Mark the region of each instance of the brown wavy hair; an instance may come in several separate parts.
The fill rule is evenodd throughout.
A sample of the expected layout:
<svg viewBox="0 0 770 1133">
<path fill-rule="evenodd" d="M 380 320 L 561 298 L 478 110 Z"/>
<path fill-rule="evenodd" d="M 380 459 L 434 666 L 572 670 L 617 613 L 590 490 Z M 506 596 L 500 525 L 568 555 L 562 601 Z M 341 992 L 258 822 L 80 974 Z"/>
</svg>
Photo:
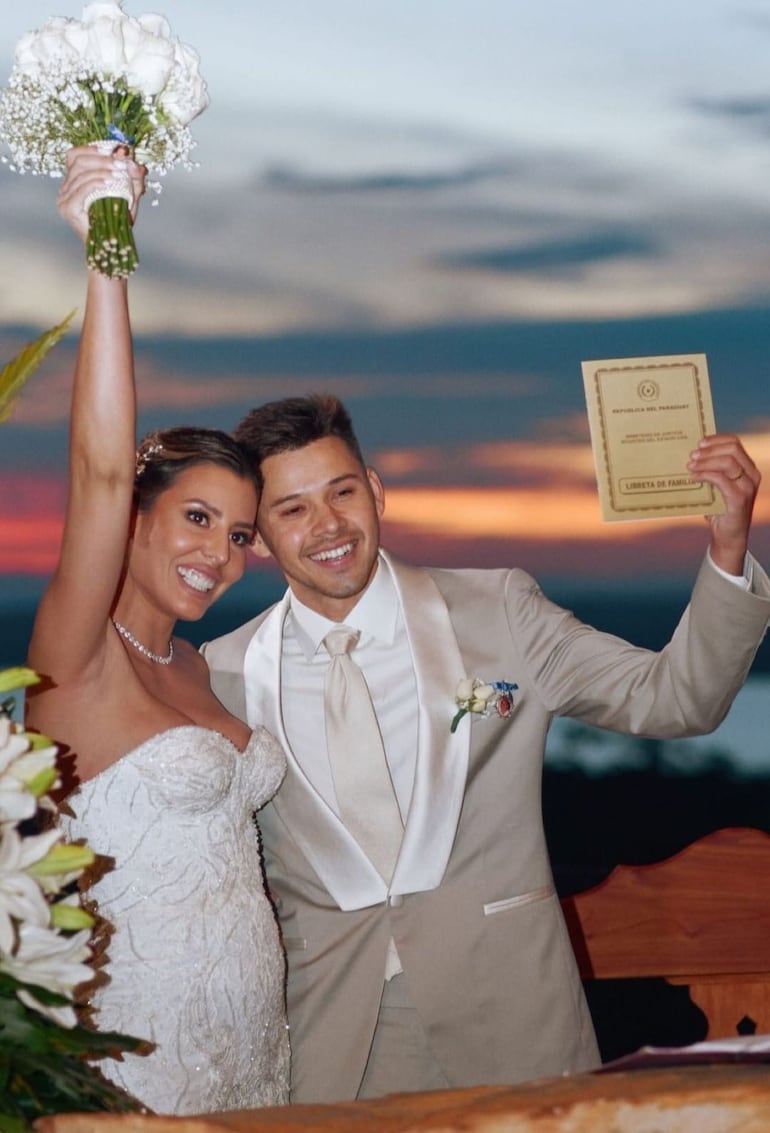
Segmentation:
<svg viewBox="0 0 770 1133">
<path fill-rule="evenodd" d="M 261 467 L 263 461 L 270 456 L 303 448 L 313 442 L 331 436 L 341 439 L 358 462 L 366 467 L 348 410 L 335 395 L 321 393 L 302 397 L 287 398 L 267 403 L 250 411 L 234 430 L 234 437 L 253 462 L 260 490 L 263 486 Z"/>
<path fill-rule="evenodd" d="M 259 493 L 260 485 L 249 454 L 226 432 L 214 429 L 188 426 L 181 426 L 152 432 L 142 439 L 137 450 L 134 486 L 134 503 L 139 512 L 149 511 L 157 499 L 176 479 L 183 471 L 198 464 L 209 463 L 228 469 L 241 478 L 252 483 Z"/>
</svg>

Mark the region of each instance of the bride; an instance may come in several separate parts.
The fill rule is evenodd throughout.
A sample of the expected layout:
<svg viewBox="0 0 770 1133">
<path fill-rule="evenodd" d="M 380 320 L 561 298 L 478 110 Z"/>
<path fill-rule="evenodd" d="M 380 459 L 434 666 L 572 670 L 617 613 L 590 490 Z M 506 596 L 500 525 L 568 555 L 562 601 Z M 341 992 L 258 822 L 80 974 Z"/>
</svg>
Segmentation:
<svg viewBox="0 0 770 1133">
<path fill-rule="evenodd" d="M 72 397 L 68 501 L 59 563 L 38 610 L 28 658 L 48 687 L 29 702 L 29 724 L 65 743 L 75 754 L 79 788 L 66 800 L 73 817 L 63 818 L 69 838 L 81 838 L 115 864 L 88 892 L 113 928 L 108 944 L 107 977 L 92 997 L 97 1027 L 144 1037 L 156 1045 L 150 1054 L 100 1064 L 108 1076 L 157 1113 L 187 1114 L 282 1103 L 288 1101 L 288 1041 L 284 1005 L 284 960 L 273 910 L 263 886 L 258 832 L 252 814 L 276 792 L 285 770 L 283 754 L 266 730 L 252 732 L 227 712 L 210 690 L 207 665 L 191 645 L 172 636 L 176 619 L 196 620 L 242 575 L 254 525 L 258 493 L 249 463 L 229 436 L 216 430 L 184 428 L 155 432 L 135 451 L 135 391 L 126 281 L 90 273 Z M 91 147 L 71 151 L 58 209 L 82 239 L 87 229 L 86 197 L 117 173 L 128 175 L 136 202 L 144 190 L 144 170 L 128 158 L 99 156 Z"/>
</svg>

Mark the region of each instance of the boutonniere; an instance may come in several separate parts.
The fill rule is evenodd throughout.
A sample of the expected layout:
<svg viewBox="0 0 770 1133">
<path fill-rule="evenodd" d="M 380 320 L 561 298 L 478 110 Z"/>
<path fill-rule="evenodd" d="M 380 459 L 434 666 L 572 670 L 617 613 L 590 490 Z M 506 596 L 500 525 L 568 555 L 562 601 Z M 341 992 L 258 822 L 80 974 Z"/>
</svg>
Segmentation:
<svg viewBox="0 0 770 1133">
<path fill-rule="evenodd" d="M 464 678 L 459 681 L 455 694 L 455 699 L 458 709 L 452 721 L 450 731 L 454 733 L 461 719 L 470 712 L 481 717 L 495 716 L 505 718 L 510 716 L 514 707 L 513 692 L 519 688 L 517 684 L 505 681 L 485 682 L 477 678 Z"/>
</svg>

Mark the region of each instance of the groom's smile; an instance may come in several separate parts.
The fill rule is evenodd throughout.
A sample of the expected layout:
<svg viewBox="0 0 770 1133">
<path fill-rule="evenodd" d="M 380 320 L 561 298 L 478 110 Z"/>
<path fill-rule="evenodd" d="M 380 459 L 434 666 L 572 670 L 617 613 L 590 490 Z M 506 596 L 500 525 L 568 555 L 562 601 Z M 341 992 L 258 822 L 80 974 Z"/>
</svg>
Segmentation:
<svg viewBox="0 0 770 1133">
<path fill-rule="evenodd" d="M 384 489 L 375 471 L 363 466 L 341 438 L 330 435 L 300 448 L 267 457 L 260 466 L 264 483 L 258 515 L 258 535 L 253 546 L 257 555 L 273 556 L 299 600 L 330 619 L 341 622 L 369 584 L 376 570 L 379 545 L 379 521 L 384 509 Z"/>
</svg>

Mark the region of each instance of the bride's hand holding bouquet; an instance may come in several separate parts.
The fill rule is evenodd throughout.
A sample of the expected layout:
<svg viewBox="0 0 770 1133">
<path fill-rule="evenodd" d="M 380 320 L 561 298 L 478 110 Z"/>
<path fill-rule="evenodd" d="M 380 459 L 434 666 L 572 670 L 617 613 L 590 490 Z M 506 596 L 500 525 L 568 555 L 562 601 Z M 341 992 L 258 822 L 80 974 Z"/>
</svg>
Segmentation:
<svg viewBox="0 0 770 1133">
<path fill-rule="evenodd" d="M 130 197 L 125 198 L 132 226 L 136 216 L 139 200 L 145 191 L 145 168 L 119 150 L 106 156 L 93 146 L 81 146 L 70 149 L 66 155 L 64 177 L 58 195 L 57 203 L 60 214 L 87 245 L 91 237 L 93 202 L 88 209 L 83 209 L 83 200 L 100 201 L 98 194 L 111 189 L 115 182 L 120 181 L 127 187 Z"/>
<path fill-rule="evenodd" d="M 162 175 L 178 163 L 192 169 L 191 152 L 195 144 L 188 125 L 209 103 L 196 52 L 173 36 L 166 19 L 153 13 L 131 18 L 122 11 L 123 0 L 95 0 L 84 7 L 82 20 L 52 17 L 38 30 L 25 34 L 17 44 L 11 77 L 0 97 L 0 137 L 10 149 L 13 170 L 62 177 L 70 148 L 89 144 L 119 160 L 130 153 L 153 174 Z M 89 266 L 109 276 L 127 276 L 134 271 L 138 261 L 131 228 L 131 208 L 135 203 L 134 186 L 119 165 L 105 184 L 97 186 L 89 203 L 89 228 L 85 250 Z"/>
</svg>

